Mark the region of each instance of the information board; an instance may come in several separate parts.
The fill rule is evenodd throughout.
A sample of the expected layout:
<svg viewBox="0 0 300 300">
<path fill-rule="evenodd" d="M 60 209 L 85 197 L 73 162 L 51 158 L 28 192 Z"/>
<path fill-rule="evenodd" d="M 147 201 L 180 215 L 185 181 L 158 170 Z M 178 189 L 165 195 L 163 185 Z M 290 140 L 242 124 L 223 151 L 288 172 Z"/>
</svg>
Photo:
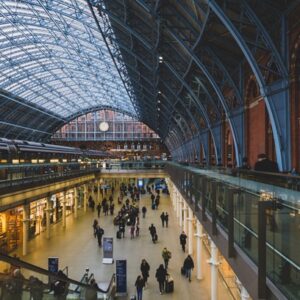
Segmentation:
<svg viewBox="0 0 300 300">
<path fill-rule="evenodd" d="M 56 273 L 58 272 L 59 262 L 59 258 L 57 257 L 48 257 L 48 271 L 53 272 L 51 273 Z"/>
<path fill-rule="evenodd" d="M 113 238 L 111 237 L 103 237 L 103 263 L 107 263 L 109 264 L 113 263 Z"/>
<path fill-rule="evenodd" d="M 123 295 L 127 294 L 127 261 L 125 260 L 116 260 L 116 291 L 118 295 Z"/>
</svg>

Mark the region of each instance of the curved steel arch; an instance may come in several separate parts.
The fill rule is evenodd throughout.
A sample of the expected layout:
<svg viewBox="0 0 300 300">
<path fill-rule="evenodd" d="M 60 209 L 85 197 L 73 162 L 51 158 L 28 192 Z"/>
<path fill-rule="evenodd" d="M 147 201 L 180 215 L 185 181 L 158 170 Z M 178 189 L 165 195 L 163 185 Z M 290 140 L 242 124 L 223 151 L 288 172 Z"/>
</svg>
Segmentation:
<svg viewBox="0 0 300 300">
<path fill-rule="evenodd" d="M 250 17 L 252 21 L 259 29 L 272 53 L 277 60 L 279 66 L 282 72 L 282 80 L 274 87 L 268 87 L 263 75 L 253 54 L 239 30 L 225 13 L 215 0 L 209 0 L 207 3 L 216 15 L 227 29 L 238 45 L 243 53 L 253 72 L 260 88 L 260 92 L 265 102 L 268 111 L 274 139 L 276 151 L 277 162 L 280 170 L 290 170 L 290 142 L 289 127 L 288 112 L 289 108 L 286 89 L 288 82 L 286 69 L 283 64 L 277 50 L 273 44 L 271 39 L 263 26 L 256 17 L 254 12 L 250 8 L 245 1 L 241 1 L 243 5 Z M 279 100 L 282 104 L 282 99 L 284 102 L 284 112 L 280 114 L 278 112 Z M 271 94 L 277 89 L 286 91 L 277 95 Z"/>
</svg>

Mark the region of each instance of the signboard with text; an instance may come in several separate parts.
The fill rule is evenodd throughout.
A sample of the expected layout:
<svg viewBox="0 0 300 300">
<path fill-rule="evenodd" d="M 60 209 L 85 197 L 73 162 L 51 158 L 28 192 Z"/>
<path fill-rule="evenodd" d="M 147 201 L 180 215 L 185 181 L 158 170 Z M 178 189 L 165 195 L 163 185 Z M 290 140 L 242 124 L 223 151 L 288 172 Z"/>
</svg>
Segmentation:
<svg viewBox="0 0 300 300">
<path fill-rule="evenodd" d="M 116 260 L 116 291 L 118 295 L 123 295 L 127 294 L 127 261 L 125 260 Z"/>
</svg>

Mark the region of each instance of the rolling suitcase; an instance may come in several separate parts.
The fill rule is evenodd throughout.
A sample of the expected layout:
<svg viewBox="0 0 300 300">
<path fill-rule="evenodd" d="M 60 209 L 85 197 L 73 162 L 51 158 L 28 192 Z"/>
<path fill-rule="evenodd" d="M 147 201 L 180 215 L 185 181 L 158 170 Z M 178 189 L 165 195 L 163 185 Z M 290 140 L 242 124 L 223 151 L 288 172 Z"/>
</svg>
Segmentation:
<svg viewBox="0 0 300 300">
<path fill-rule="evenodd" d="M 165 283 L 165 292 L 168 293 L 172 293 L 174 290 L 174 281 L 172 277 L 170 276 L 168 276 Z"/>
<path fill-rule="evenodd" d="M 181 273 L 182 275 L 186 275 L 186 271 L 184 267 L 181 267 Z"/>
<path fill-rule="evenodd" d="M 117 231 L 116 236 L 117 239 L 121 239 L 121 232 L 119 231 Z"/>
</svg>

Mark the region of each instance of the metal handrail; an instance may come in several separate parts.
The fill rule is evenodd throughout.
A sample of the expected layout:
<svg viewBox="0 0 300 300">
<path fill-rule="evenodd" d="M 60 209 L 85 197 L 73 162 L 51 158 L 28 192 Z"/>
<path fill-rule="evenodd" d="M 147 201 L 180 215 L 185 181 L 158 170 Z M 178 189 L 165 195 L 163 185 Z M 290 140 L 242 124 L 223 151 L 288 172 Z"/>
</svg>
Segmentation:
<svg viewBox="0 0 300 300">
<path fill-rule="evenodd" d="M 20 267 L 26 269 L 30 270 L 34 272 L 48 276 L 51 276 L 53 279 L 69 283 L 80 286 L 83 288 L 91 288 L 91 286 L 70 278 L 66 278 L 58 276 L 57 274 L 49 271 L 45 269 L 34 265 L 11 256 L 3 254 L 0 254 L 0 261 L 3 261 L 12 265 L 15 265 Z M 115 274 L 113 274 L 108 287 L 107 290 L 100 289 L 98 286 L 97 291 L 98 291 L 105 294 L 109 292 L 113 283 L 114 283 L 115 278 Z"/>
</svg>

